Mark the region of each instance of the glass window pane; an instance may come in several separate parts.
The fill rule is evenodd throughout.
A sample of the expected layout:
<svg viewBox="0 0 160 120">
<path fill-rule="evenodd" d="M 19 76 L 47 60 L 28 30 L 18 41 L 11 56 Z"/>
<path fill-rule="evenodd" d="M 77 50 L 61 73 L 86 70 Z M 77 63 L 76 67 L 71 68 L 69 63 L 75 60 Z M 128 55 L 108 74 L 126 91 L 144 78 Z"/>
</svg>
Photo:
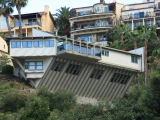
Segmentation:
<svg viewBox="0 0 160 120">
<path fill-rule="evenodd" d="M 50 41 L 50 47 L 54 47 L 54 41 Z"/>
<path fill-rule="evenodd" d="M 27 48 L 27 42 L 22 42 L 22 44 L 23 48 Z"/>
<path fill-rule="evenodd" d="M 11 45 L 12 48 L 16 48 L 16 42 L 12 42 Z"/>
<path fill-rule="evenodd" d="M 35 62 L 29 62 L 29 65 L 35 65 Z"/>
<path fill-rule="evenodd" d="M 17 42 L 17 48 L 21 48 L 21 42 Z"/>
<path fill-rule="evenodd" d="M 30 71 L 31 70 L 35 70 L 35 66 L 29 66 Z"/>
<path fill-rule="evenodd" d="M 42 65 L 42 62 L 36 62 L 36 65 Z"/>
<path fill-rule="evenodd" d="M 39 47 L 43 47 L 43 41 L 39 41 Z"/>
<path fill-rule="evenodd" d="M 44 68 L 41 66 L 36 66 L 37 71 L 38 70 L 42 70 Z"/>
<path fill-rule="evenodd" d="M 49 47 L 50 45 L 49 46 L 49 41 L 45 41 L 45 47 Z"/>
<path fill-rule="evenodd" d="M 34 47 L 38 47 L 38 41 L 34 41 Z"/>
<path fill-rule="evenodd" d="M 28 48 L 31 48 L 32 46 L 32 42 L 30 41 L 28 41 Z"/>
</svg>

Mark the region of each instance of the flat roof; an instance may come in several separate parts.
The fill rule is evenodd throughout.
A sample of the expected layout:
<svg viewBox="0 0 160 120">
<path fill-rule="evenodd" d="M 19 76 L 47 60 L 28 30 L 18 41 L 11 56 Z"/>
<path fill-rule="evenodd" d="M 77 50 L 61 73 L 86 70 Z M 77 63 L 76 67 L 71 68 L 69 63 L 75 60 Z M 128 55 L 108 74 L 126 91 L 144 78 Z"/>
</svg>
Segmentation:
<svg viewBox="0 0 160 120">
<path fill-rule="evenodd" d="M 58 38 L 60 41 L 61 39 L 65 41 L 66 39 L 69 40 L 77 42 L 79 42 L 93 46 L 94 46 L 94 43 L 89 43 L 78 40 L 75 40 L 71 38 L 67 38 L 66 36 L 46 36 L 48 37 L 44 36 L 45 37 L 39 36 L 41 37 L 18 37 L 6 38 L 6 40 L 17 40 L 18 39 L 22 40 L 25 39 L 23 40 L 28 39 L 47 39 Z M 123 53 L 130 54 L 138 56 L 141 56 L 141 54 L 138 54 L 130 52 L 117 49 L 109 47 L 104 47 L 99 45 L 95 45 L 95 46 L 100 47 L 104 49 L 111 50 Z"/>
</svg>

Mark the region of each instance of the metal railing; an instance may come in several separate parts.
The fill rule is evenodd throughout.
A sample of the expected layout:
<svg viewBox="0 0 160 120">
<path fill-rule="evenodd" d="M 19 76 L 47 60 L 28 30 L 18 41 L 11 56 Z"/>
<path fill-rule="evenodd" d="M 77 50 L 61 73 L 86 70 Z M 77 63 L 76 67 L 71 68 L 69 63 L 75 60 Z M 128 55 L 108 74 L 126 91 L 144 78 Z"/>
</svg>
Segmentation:
<svg viewBox="0 0 160 120">
<path fill-rule="evenodd" d="M 146 13 L 142 15 L 122 15 L 120 19 L 123 20 L 137 19 L 145 18 L 149 18 L 156 17 L 160 16 L 160 12 L 150 12 Z"/>
</svg>

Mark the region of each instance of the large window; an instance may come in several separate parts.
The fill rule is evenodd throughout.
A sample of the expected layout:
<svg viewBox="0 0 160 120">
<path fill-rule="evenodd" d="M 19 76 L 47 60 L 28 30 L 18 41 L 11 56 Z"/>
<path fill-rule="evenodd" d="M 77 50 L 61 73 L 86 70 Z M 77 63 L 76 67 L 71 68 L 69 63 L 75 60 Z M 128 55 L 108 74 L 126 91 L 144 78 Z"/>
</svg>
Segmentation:
<svg viewBox="0 0 160 120">
<path fill-rule="evenodd" d="M 45 43 L 45 47 L 54 47 L 54 41 L 52 40 L 46 40 Z"/>
<path fill-rule="evenodd" d="M 32 46 L 32 41 L 23 41 L 22 44 L 23 48 L 31 48 Z"/>
<path fill-rule="evenodd" d="M 29 61 L 26 61 L 24 65 L 25 67 L 25 69 L 32 70 L 43 70 L 43 62 L 41 61 L 31 61 L 33 62 Z"/>
<path fill-rule="evenodd" d="M 115 83 L 125 84 L 129 81 L 130 77 L 130 75 L 122 74 L 118 73 L 114 73 L 113 78 L 112 76 L 111 82 L 117 82 Z"/>
<path fill-rule="evenodd" d="M 158 9 L 160 9 L 160 2 L 158 2 Z"/>
<path fill-rule="evenodd" d="M 93 73 L 91 74 L 90 78 L 100 79 L 104 71 L 104 70 L 99 69 L 95 69 L 91 72 Z"/>
<path fill-rule="evenodd" d="M 57 61 L 55 61 L 51 69 L 52 70 L 57 71 L 61 71 L 63 68 L 65 64 L 65 62 Z"/>
<path fill-rule="evenodd" d="M 81 16 L 90 14 L 91 11 L 89 9 L 88 11 L 84 11 L 78 12 L 78 16 Z"/>
<path fill-rule="evenodd" d="M 11 42 L 11 47 L 14 48 L 21 48 L 21 42 L 17 41 L 13 41 L 15 42 Z"/>
<path fill-rule="evenodd" d="M 110 13 L 108 5 L 107 7 L 104 7 L 104 11 L 108 13 L 109 11 Z"/>
<path fill-rule="evenodd" d="M 75 75 L 78 75 L 80 72 L 82 68 L 82 66 L 80 65 L 73 64 L 69 64 L 66 70 L 66 74 L 67 73 Z"/>
<path fill-rule="evenodd" d="M 34 41 L 34 46 L 35 48 L 42 47 L 43 47 L 43 41 Z"/>
<path fill-rule="evenodd" d="M 153 24 L 154 21 L 152 20 L 149 20 L 145 21 L 145 23 L 146 27 L 150 28 Z"/>
<path fill-rule="evenodd" d="M 7 28 L 6 19 L 5 17 L 2 17 L 1 22 L 1 28 Z"/>
<path fill-rule="evenodd" d="M 78 38 L 78 40 L 89 42 L 92 42 L 92 36 L 88 35 L 84 36 L 80 36 L 76 38 Z"/>
<path fill-rule="evenodd" d="M 131 62 L 136 63 L 138 63 L 138 60 L 137 56 L 133 55 L 131 55 Z"/>
</svg>

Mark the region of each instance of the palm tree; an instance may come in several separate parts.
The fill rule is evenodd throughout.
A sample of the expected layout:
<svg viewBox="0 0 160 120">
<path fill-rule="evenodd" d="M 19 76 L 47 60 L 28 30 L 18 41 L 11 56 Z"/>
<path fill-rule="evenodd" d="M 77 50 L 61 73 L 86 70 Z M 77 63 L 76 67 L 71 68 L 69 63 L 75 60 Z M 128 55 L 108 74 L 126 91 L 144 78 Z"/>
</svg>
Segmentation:
<svg viewBox="0 0 160 120">
<path fill-rule="evenodd" d="M 26 6 L 28 2 L 28 0 L 11 0 L 13 5 L 16 6 L 17 12 L 18 10 L 19 18 L 19 24 L 20 36 L 22 36 L 22 30 L 21 17 L 21 8 Z"/>
<path fill-rule="evenodd" d="M 10 0 L 1 0 L 0 3 L 0 15 L 3 15 L 6 19 L 6 21 L 9 33 L 10 37 L 12 37 L 11 30 L 11 28 L 9 24 L 9 17 L 12 12 L 13 14 L 13 6 Z"/>
<path fill-rule="evenodd" d="M 60 35 L 65 35 L 69 36 L 70 26 L 69 18 L 70 14 L 69 9 L 71 8 L 64 6 L 66 7 L 62 7 L 56 11 L 58 12 L 52 15 L 55 16 L 56 25 L 56 29 L 57 28 L 59 32 L 57 33 Z"/>
</svg>

